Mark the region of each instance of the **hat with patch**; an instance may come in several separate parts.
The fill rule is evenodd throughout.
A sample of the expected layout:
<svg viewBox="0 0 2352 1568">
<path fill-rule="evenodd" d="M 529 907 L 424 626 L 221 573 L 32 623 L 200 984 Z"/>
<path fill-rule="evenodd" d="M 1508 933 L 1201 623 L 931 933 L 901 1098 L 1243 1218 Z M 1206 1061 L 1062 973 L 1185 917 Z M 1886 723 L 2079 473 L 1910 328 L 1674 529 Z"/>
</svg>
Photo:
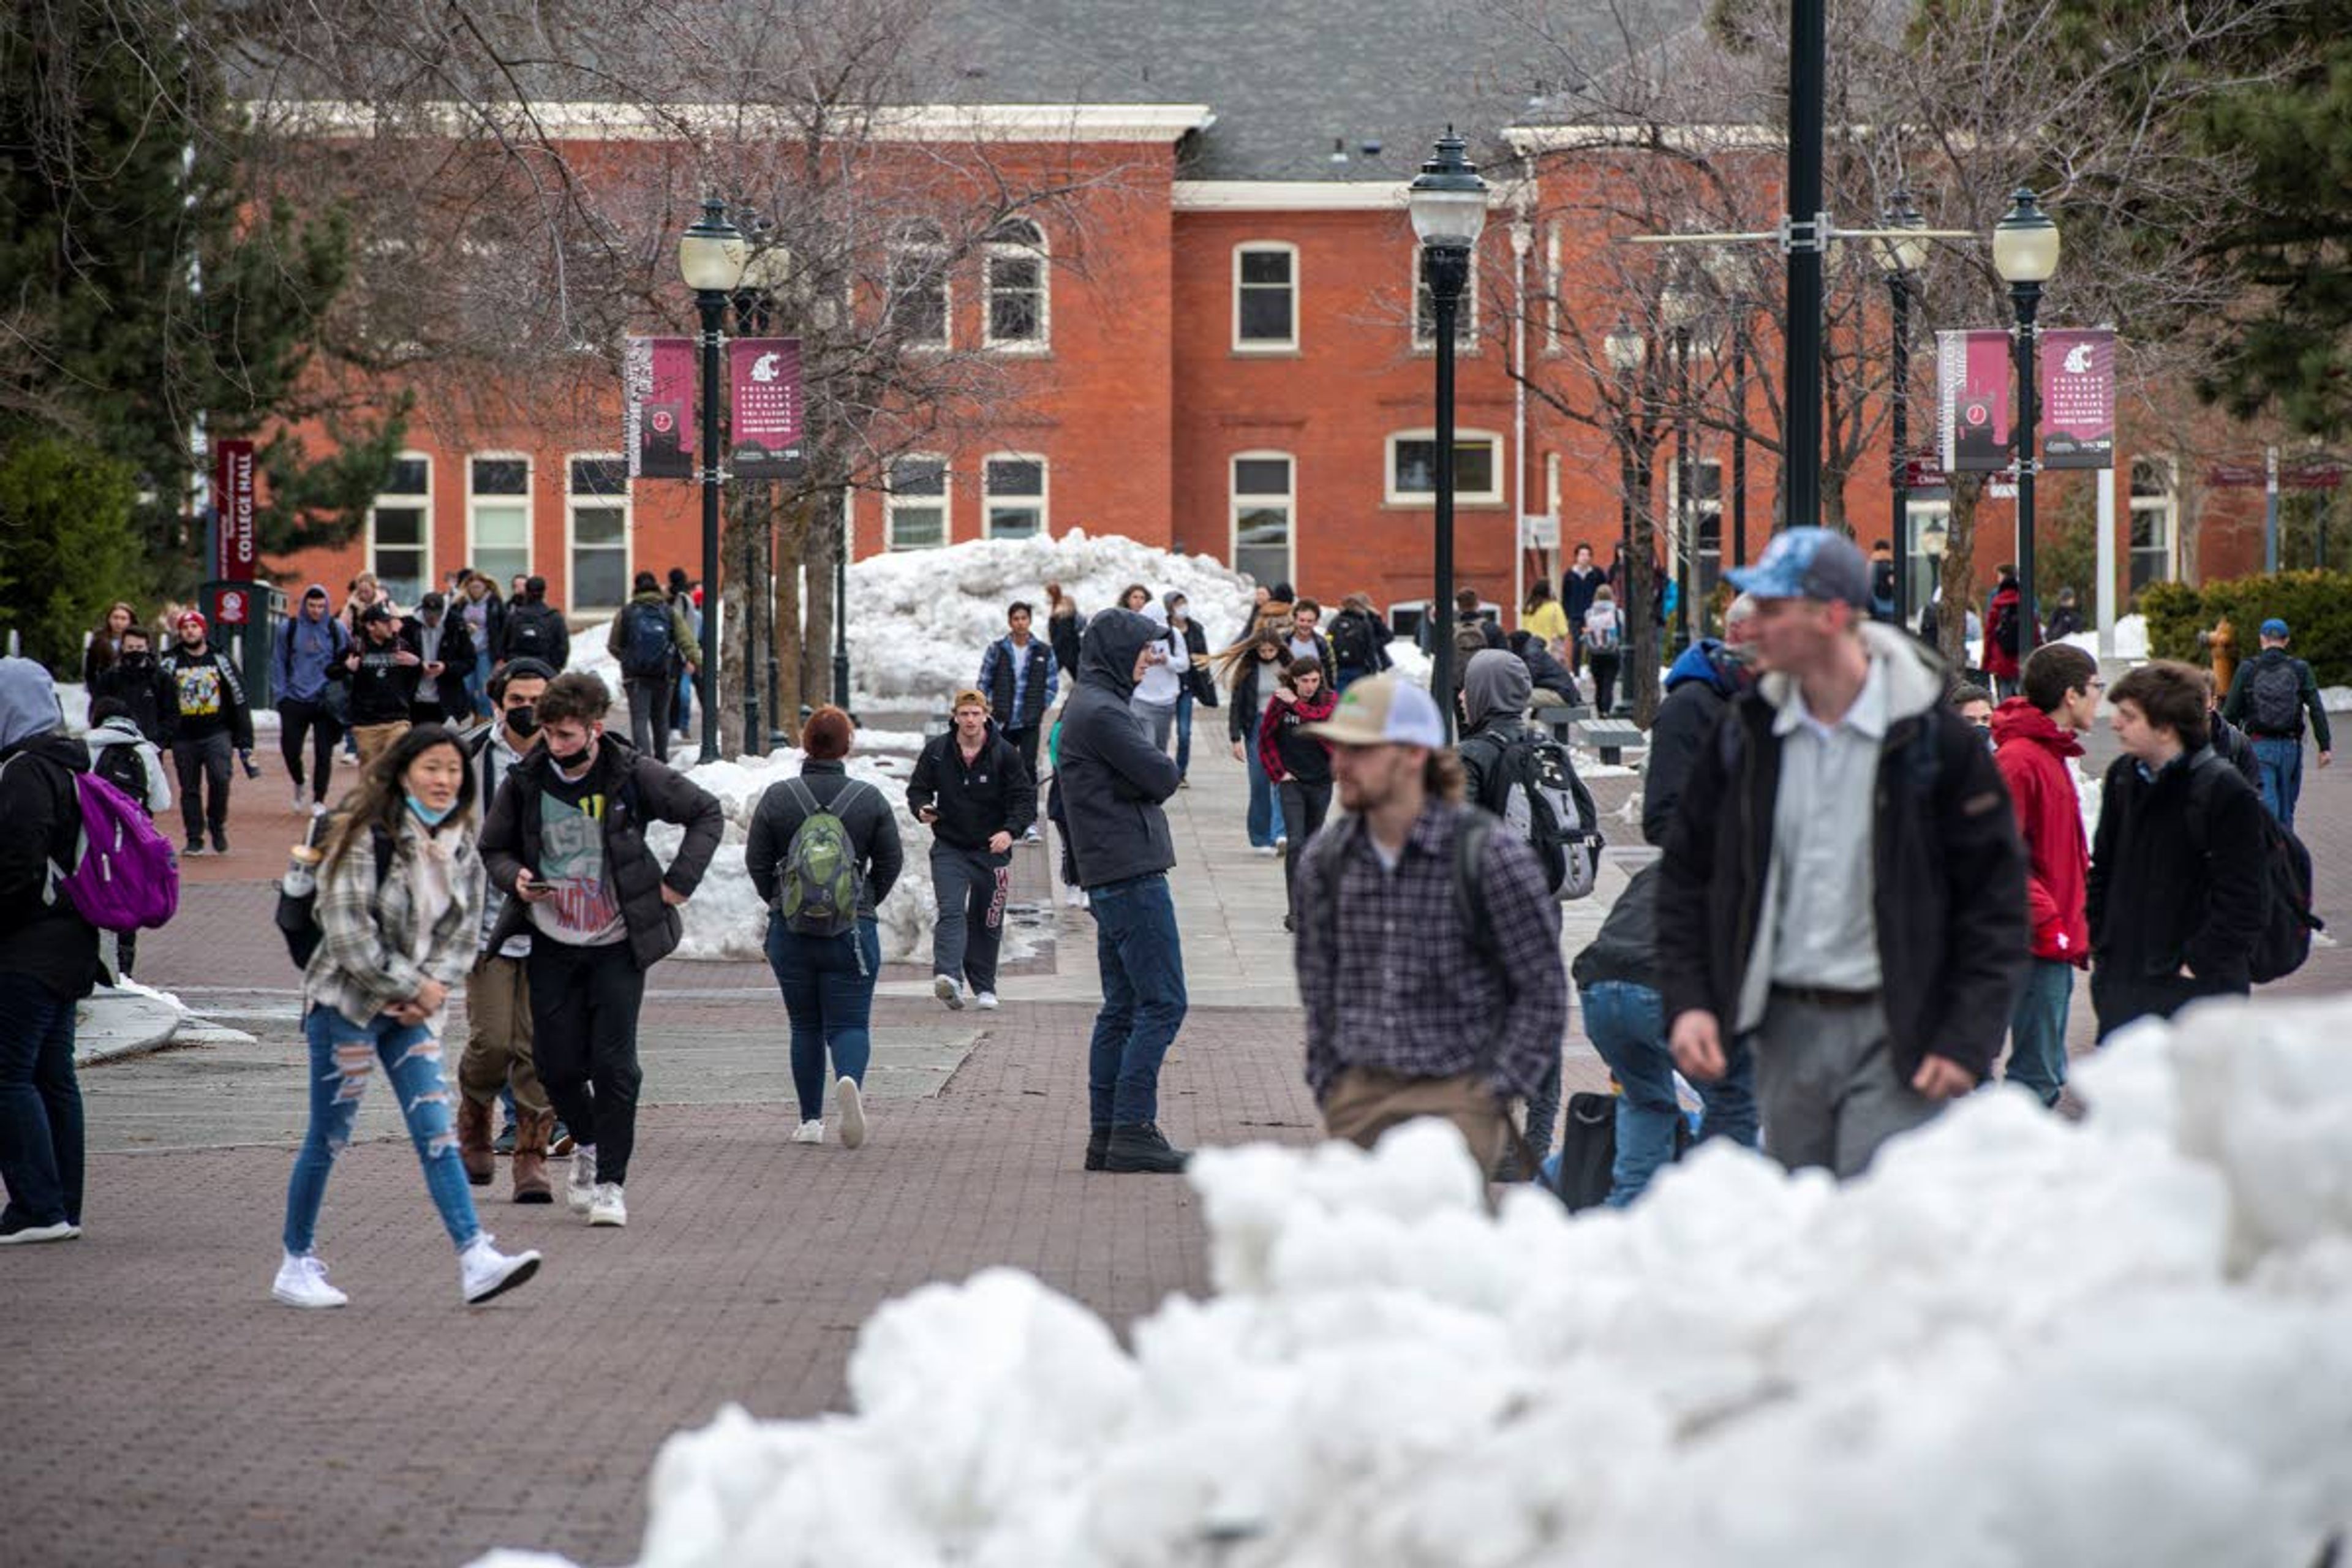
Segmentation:
<svg viewBox="0 0 2352 1568">
<path fill-rule="evenodd" d="M 2259 628 L 2261 637 L 2286 639 L 2291 637 L 2289 625 L 2283 618 L 2272 617 L 2263 621 Z"/>
<path fill-rule="evenodd" d="M 1870 605 L 1870 563 L 1864 552 L 1841 532 L 1817 526 L 1786 529 L 1774 536 L 1763 556 L 1752 566 L 1727 571 L 1724 575 L 1735 589 L 1760 599 L 1807 599 L 1823 603 L 1843 602 L 1861 609 Z"/>
<path fill-rule="evenodd" d="M 1342 694 L 1330 720 L 1301 726 L 1301 731 L 1341 745 L 1362 746 L 1401 744 L 1439 749 L 1445 744 L 1443 719 L 1433 699 L 1425 689 L 1391 673 L 1354 681 Z"/>
</svg>

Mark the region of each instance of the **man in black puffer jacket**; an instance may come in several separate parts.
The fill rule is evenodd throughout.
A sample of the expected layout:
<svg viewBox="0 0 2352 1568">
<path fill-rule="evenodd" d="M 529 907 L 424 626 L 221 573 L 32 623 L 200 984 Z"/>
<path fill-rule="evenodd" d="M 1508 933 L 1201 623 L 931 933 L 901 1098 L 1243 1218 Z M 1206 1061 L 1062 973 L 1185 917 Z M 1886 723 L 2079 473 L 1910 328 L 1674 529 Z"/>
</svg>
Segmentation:
<svg viewBox="0 0 2352 1568">
<path fill-rule="evenodd" d="M 996 1008 L 997 963 L 1003 913 L 1010 896 L 1011 845 L 1035 821 L 1036 792 L 1019 751 L 991 721 L 989 698 L 978 689 L 965 689 L 954 698 L 952 731 L 928 742 L 919 757 L 906 794 L 910 809 L 935 833 L 929 860 L 939 914 L 934 934 L 934 994 L 951 1009 L 961 1009 L 968 994 L 983 1011 Z"/>
<path fill-rule="evenodd" d="M 1086 628 L 1074 692 L 1066 708 L 1058 752 L 1058 780 L 1077 868 L 1097 926 L 1097 956 L 1105 994 L 1089 1047 L 1090 1125 L 1086 1168 L 1124 1172 L 1181 1172 L 1187 1156 L 1169 1144 L 1155 1124 L 1159 1070 L 1187 1009 L 1180 936 L 1166 875 L 1176 860 L 1163 804 L 1180 785 L 1177 764 L 1144 734 L 1128 703 L 1147 663 L 1167 657 L 1162 628 L 1140 614 L 1113 608 L 1097 615 Z"/>
<path fill-rule="evenodd" d="M 1757 606 L 1753 597 L 1744 595 L 1734 600 L 1726 614 L 1724 639 L 1701 638 L 1675 659 L 1664 680 L 1665 696 L 1653 721 L 1649 753 L 1643 771 L 1643 829 L 1645 841 L 1663 849 L 1680 798 L 1693 765 L 1732 700 L 1753 684 L 1755 676 L 1745 648 L 1748 627 Z"/>
</svg>

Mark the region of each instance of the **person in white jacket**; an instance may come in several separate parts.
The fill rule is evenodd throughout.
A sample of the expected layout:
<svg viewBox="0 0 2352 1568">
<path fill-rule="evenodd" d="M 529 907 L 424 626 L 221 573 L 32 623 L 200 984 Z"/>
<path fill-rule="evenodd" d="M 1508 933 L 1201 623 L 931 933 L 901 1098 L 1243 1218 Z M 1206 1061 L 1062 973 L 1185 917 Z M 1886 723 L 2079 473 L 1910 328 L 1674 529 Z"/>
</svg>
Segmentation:
<svg viewBox="0 0 2352 1568">
<path fill-rule="evenodd" d="M 143 736 L 128 705 L 116 698 L 100 698 L 90 703 L 89 726 L 83 735 L 93 773 L 116 786 L 144 808 L 151 820 L 170 810 L 173 799 L 168 769 L 163 766 L 158 749 Z M 110 966 L 118 980 L 129 975 L 135 961 L 136 932 L 124 932 L 113 937 L 114 959 Z"/>
<path fill-rule="evenodd" d="M 1168 657 L 1145 669 L 1130 698 L 1130 709 L 1156 748 L 1168 752 L 1176 721 L 1177 706 L 1190 667 L 1190 654 L 1181 632 L 1171 632 L 1163 605 L 1148 600 L 1139 612 L 1153 623 Z"/>
</svg>

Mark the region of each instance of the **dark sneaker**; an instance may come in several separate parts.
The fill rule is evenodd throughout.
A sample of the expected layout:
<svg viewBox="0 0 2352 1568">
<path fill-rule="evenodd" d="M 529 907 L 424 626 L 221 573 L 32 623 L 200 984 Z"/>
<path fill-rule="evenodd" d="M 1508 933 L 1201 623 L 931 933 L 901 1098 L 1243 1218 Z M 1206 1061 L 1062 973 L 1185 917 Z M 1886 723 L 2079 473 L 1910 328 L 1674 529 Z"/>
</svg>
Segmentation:
<svg viewBox="0 0 2352 1568">
<path fill-rule="evenodd" d="M 205 854 L 205 846 L 201 837 L 191 837 L 185 844 L 183 853 L 183 858 L 199 857 Z"/>
<path fill-rule="evenodd" d="M 74 1239 L 80 1236 L 79 1226 L 65 1219 L 39 1224 L 13 1212 L 0 1220 L 0 1245 L 37 1244 Z"/>
<path fill-rule="evenodd" d="M 1104 1169 L 1109 1173 L 1182 1173 L 1190 1155 L 1171 1146 L 1154 1123 L 1113 1126 L 1106 1149 Z"/>
<path fill-rule="evenodd" d="M 226 836 L 224 830 L 215 829 L 211 835 L 211 846 L 214 853 L 224 855 L 228 852 L 229 847 Z"/>
<path fill-rule="evenodd" d="M 1107 1152 L 1112 1131 L 1108 1126 L 1098 1126 L 1092 1129 L 1087 1143 L 1083 1169 L 1091 1172 L 1102 1171 L 1105 1167 Z"/>
<path fill-rule="evenodd" d="M 511 1156 L 515 1152 L 519 1135 L 518 1122 L 507 1120 L 493 1142 L 493 1152 L 502 1156 Z"/>
</svg>

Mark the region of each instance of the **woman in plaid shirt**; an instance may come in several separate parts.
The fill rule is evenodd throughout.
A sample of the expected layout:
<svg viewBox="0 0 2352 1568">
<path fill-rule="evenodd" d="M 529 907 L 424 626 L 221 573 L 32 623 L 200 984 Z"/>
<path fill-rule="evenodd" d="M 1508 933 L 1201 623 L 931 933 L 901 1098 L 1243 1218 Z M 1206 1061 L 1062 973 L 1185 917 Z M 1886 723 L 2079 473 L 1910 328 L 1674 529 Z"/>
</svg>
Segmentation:
<svg viewBox="0 0 2352 1568">
<path fill-rule="evenodd" d="M 322 938 L 303 976 L 311 1091 L 309 1126 L 289 1180 L 281 1264 L 271 1294 L 288 1306 L 327 1309 L 347 1303 L 311 1249 L 332 1161 L 347 1146 L 373 1059 L 381 1059 L 399 1100 L 432 1196 L 459 1256 L 462 1298 L 476 1305 L 530 1279 L 541 1260 L 536 1251 L 503 1256 L 478 1224 L 462 1163 L 441 1063 L 441 1038 L 447 992 L 469 971 L 475 947 L 481 875 L 473 824 L 474 777 L 457 737 L 438 725 L 411 729 L 369 765 L 347 808 L 331 828 L 317 875 L 316 917 Z"/>
</svg>

